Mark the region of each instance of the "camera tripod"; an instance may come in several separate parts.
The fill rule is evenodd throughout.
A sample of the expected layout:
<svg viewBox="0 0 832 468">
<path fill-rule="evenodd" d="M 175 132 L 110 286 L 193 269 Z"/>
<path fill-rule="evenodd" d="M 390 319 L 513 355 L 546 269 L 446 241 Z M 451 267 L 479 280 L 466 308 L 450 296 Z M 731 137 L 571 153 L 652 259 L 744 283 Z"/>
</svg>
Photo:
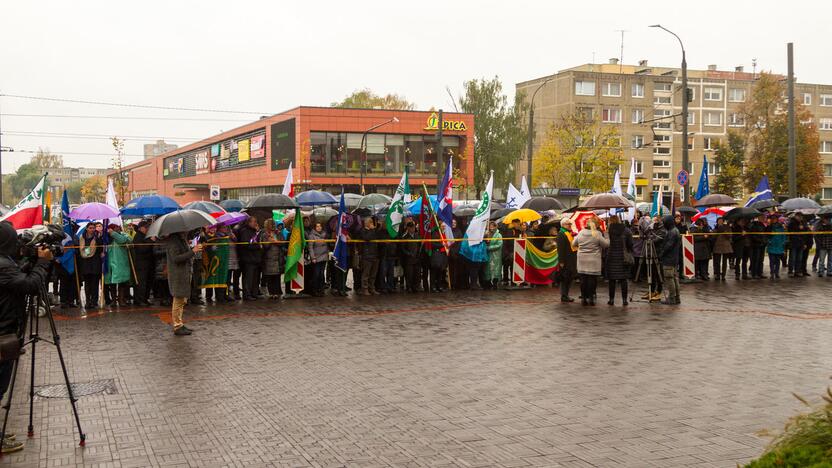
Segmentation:
<svg viewBox="0 0 832 468">
<path fill-rule="evenodd" d="M 31 345 L 31 361 L 29 399 L 29 420 L 27 434 L 30 438 L 34 436 L 33 417 L 33 410 L 35 382 L 36 358 L 36 344 L 41 341 L 54 345 L 57 351 L 65 382 L 66 387 L 80 438 L 79 445 L 84 447 L 86 436 L 82 430 L 76 404 L 77 400 L 74 395 L 69 378 L 60 343 L 60 337 L 57 331 L 51 308 L 51 303 L 44 283 L 42 283 L 38 294 L 27 296 L 26 312 L 27 316 L 22 332 L 24 336 L 28 327 L 29 335 L 20 348 Z M 5 438 L 7 425 L 14 392 L 17 374 L 21 362 L 19 357 L 15 360 L 9 386 L 7 401 L 3 407 L 5 414 L 0 432 L 0 441 Z M 39 308 L 45 309 L 45 316 L 48 321 L 52 337 L 52 341 L 40 335 L 38 315 Z"/>
<path fill-rule="evenodd" d="M 661 273 L 661 266 L 656 251 L 655 245 L 652 239 L 644 240 L 642 256 L 639 260 L 634 280 L 639 281 L 643 266 L 646 270 L 647 286 L 647 301 L 651 304 L 654 300 L 652 297 L 653 285 L 661 286 L 663 281 Z M 633 302 L 634 292 L 634 287 L 630 293 L 630 301 Z"/>
</svg>

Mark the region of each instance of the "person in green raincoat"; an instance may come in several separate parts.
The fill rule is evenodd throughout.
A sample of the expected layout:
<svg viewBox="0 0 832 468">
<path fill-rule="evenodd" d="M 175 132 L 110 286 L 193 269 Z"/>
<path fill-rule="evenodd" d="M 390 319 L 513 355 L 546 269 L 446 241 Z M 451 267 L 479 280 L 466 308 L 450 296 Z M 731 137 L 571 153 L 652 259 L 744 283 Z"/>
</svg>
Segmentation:
<svg viewBox="0 0 832 468">
<path fill-rule="evenodd" d="M 496 288 L 502 278 L 502 246 L 503 242 L 501 234 L 497 228 L 496 222 L 490 220 L 486 233 L 485 238 L 491 240 L 486 240 L 489 260 L 486 266 L 485 278 L 487 287 L 492 288 Z"/>
<path fill-rule="evenodd" d="M 105 288 L 105 303 L 120 306 L 127 305 L 128 288 L 132 278 L 130 260 L 128 256 L 127 245 L 130 241 L 130 237 L 123 232 L 121 226 L 114 224 L 109 224 L 108 229 L 109 244 L 107 247 L 107 270 L 104 276 Z"/>
</svg>

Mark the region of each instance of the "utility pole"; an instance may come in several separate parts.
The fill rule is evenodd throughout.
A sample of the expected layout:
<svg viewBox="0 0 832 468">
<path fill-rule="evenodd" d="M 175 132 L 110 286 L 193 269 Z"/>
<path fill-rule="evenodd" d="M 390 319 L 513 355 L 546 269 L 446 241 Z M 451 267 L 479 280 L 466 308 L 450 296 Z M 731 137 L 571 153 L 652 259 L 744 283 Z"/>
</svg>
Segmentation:
<svg viewBox="0 0 832 468">
<path fill-rule="evenodd" d="M 793 43 L 789 42 L 787 46 L 788 76 L 787 80 L 788 100 L 788 173 L 789 195 L 791 199 L 797 197 L 796 168 L 796 146 L 795 123 L 794 92 L 794 77 L 793 54 Z"/>
<path fill-rule="evenodd" d="M 447 163 L 444 161 L 443 132 L 444 121 L 443 110 L 439 108 L 438 114 L 437 141 L 435 146 L 437 153 L 436 159 L 437 163 L 437 191 L 444 173 L 444 167 L 447 167 Z"/>
</svg>

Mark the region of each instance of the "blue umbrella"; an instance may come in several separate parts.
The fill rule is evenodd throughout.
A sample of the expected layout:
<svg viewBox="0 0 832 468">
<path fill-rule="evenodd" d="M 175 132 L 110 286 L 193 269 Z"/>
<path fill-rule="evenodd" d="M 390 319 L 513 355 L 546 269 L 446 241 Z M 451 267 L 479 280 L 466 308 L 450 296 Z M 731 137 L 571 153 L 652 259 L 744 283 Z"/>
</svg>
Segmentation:
<svg viewBox="0 0 832 468">
<path fill-rule="evenodd" d="M 413 201 L 405 207 L 408 212 L 412 215 L 417 215 L 421 214 L 422 206 L 422 196 Z M 429 198 L 431 206 L 434 211 L 438 208 L 437 195 L 430 195 Z"/>
<path fill-rule="evenodd" d="M 298 204 L 302 206 L 329 205 L 334 205 L 339 203 L 339 200 L 337 199 L 330 193 L 316 190 L 310 190 L 299 193 L 295 198 Z"/>
<path fill-rule="evenodd" d="M 180 209 L 180 206 L 172 199 L 166 196 L 158 195 L 146 195 L 134 199 L 128 202 L 120 211 L 123 217 L 139 217 L 155 215 L 163 215 Z"/>
<path fill-rule="evenodd" d="M 220 201 L 219 205 L 223 208 L 228 212 L 237 212 L 242 211 L 245 205 L 241 200 L 231 199 Z"/>
</svg>

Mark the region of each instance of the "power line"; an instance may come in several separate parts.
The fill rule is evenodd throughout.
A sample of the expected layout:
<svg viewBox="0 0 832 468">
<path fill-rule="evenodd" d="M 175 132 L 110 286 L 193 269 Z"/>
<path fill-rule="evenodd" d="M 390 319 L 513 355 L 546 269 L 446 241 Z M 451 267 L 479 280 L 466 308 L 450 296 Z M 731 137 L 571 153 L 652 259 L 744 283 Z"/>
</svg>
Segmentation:
<svg viewBox="0 0 832 468">
<path fill-rule="evenodd" d="M 95 153 L 77 152 L 73 152 L 57 151 L 49 149 L 49 153 L 60 155 L 80 155 L 101 156 L 105 156 L 114 157 L 117 155 L 114 153 Z M 40 151 L 28 150 L 24 150 L 16 149 L 12 152 L 15 153 L 38 154 Z M 122 156 L 129 157 L 137 157 L 144 158 L 144 155 L 132 154 L 122 154 Z"/>
<path fill-rule="evenodd" d="M 16 136 L 21 137 L 37 137 L 52 138 L 75 139 L 97 139 L 110 140 L 114 137 L 128 139 L 142 139 L 147 140 L 158 139 L 175 142 L 189 142 L 198 140 L 201 138 L 172 137 L 154 136 L 124 135 L 85 134 L 71 133 L 59 132 L 61 133 L 51 132 L 37 132 L 15 131 L 2 131 L 0 135 Z"/>
<path fill-rule="evenodd" d="M 172 121 L 199 121 L 222 122 L 252 122 L 252 119 L 218 119 L 196 118 L 157 117 L 143 117 L 121 116 L 106 116 L 84 115 L 47 114 L 26 114 L 2 113 L 0 116 L 7 117 L 31 117 L 54 118 L 99 119 L 126 120 L 149 120 Z"/>
<path fill-rule="evenodd" d="M 171 106 L 161 106 L 121 103 L 117 103 L 102 101 L 96 101 L 73 99 L 57 98 L 34 96 L 7 94 L 0 94 L 0 97 L 7 97 L 21 99 L 73 103 L 99 105 L 106 106 L 121 107 L 140 108 L 155 109 L 200 112 L 227 113 L 246 114 L 271 115 L 273 112 L 265 112 L 243 111 L 216 109 L 179 107 Z"/>
</svg>

